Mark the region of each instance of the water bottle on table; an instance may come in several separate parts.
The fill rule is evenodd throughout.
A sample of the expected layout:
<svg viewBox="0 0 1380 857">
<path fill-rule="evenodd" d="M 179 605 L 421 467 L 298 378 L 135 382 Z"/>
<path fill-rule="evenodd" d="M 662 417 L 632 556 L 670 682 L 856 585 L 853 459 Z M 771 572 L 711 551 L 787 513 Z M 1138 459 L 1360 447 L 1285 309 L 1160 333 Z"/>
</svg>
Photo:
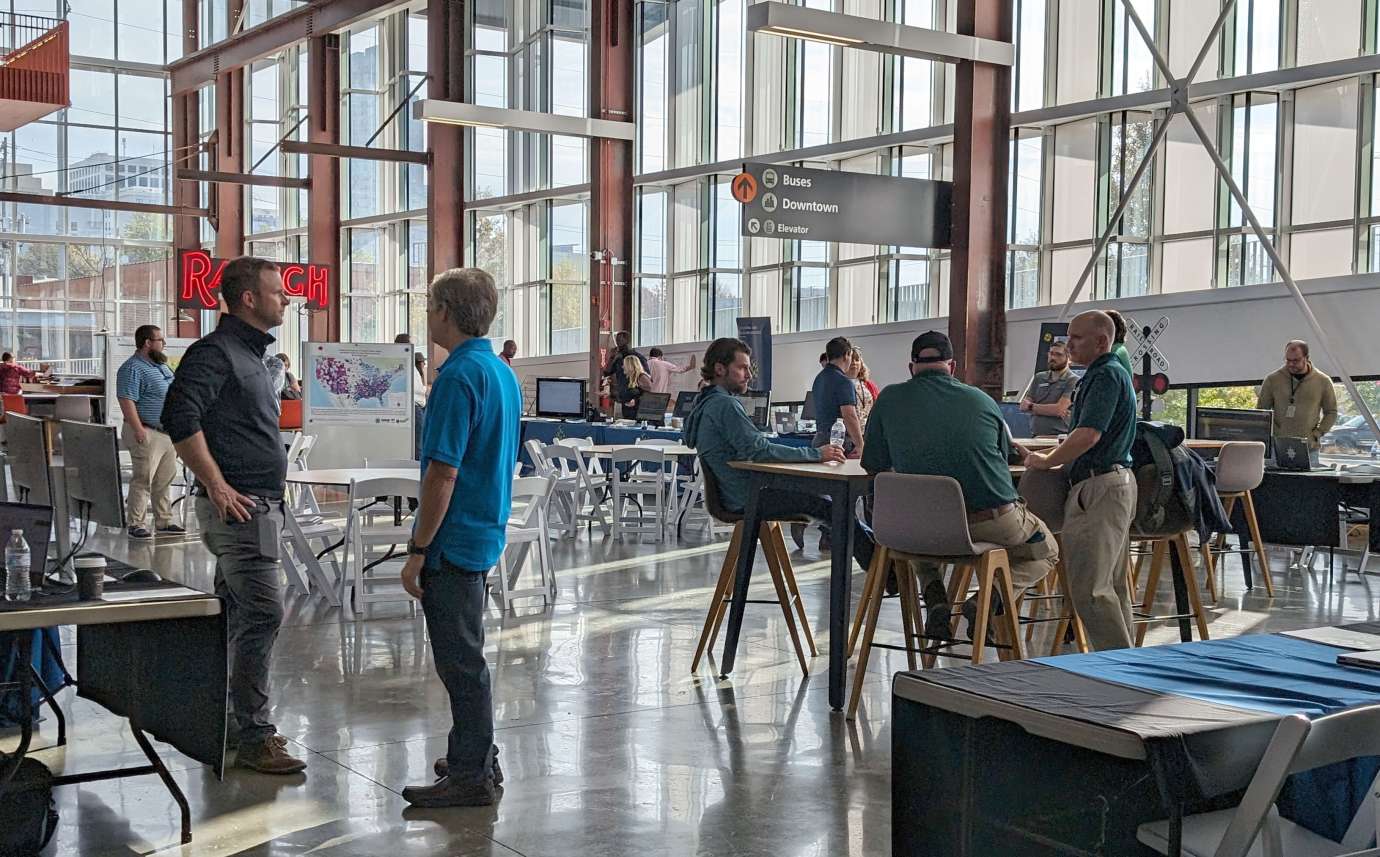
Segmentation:
<svg viewBox="0 0 1380 857">
<path fill-rule="evenodd" d="M 844 450 L 847 437 L 847 432 L 843 420 L 839 417 L 833 424 L 830 434 L 830 444 Z"/>
<path fill-rule="evenodd" d="M 32 554 L 21 529 L 13 529 L 4 551 L 5 577 L 5 601 L 29 601 L 31 596 L 30 571 Z"/>
</svg>

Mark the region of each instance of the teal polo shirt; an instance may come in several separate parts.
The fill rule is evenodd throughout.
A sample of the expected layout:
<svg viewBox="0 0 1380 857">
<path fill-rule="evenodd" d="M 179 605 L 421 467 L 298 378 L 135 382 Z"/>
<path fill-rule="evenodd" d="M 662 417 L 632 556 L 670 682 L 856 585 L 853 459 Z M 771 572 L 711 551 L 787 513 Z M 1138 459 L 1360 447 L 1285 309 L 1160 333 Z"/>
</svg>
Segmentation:
<svg viewBox="0 0 1380 857">
<path fill-rule="evenodd" d="M 1074 399 L 1071 420 L 1072 430 L 1086 427 L 1102 432 L 1099 441 L 1089 450 L 1074 461 L 1071 467 L 1071 480 L 1075 483 L 1117 465 L 1130 467 L 1132 463 L 1131 453 L 1136 431 L 1135 395 L 1130 376 L 1112 351 L 1096 359 L 1087 370 L 1079 383 Z"/>
<path fill-rule="evenodd" d="M 1000 409 L 990 396 L 939 369 L 919 373 L 906 382 L 885 387 L 870 412 L 865 434 L 862 466 L 871 473 L 893 470 L 900 473 L 949 476 L 960 483 L 969 512 L 982 511 L 1014 502 L 1018 496 L 1009 472 L 1010 439 Z"/>
<path fill-rule="evenodd" d="M 457 468 L 457 478 L 444 519 L 428 549 L 424 564 L 430 569 L 439 568 L 442 560 L 467 571 L 484 572 L 496 564 L 506 544 L 506 527 L 511 508 L 511 490 L 520 434 L 521 394 L 515 373 L 495 354 L 489 339 L 475 338 L 461 343 L 443 362 L 429 395 L 421 447 L 421 471 L 423 479 L 431 462 L 440 462 Z"/>
</svg>

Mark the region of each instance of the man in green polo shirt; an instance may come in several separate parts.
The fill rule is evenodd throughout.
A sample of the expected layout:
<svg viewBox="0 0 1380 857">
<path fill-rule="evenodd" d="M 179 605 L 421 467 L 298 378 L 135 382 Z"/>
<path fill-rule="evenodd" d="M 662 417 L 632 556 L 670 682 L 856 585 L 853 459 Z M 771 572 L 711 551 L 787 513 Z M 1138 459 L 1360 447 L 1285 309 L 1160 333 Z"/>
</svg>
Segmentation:
<svg viewBox="0 0 1380 857">
<path fill-rule="evenodd" d="M 974 541 L 993 543 L 1007 548 L 1016 594 L 1041 580 L 1053 569 L 1058 557 L 1056 542 L 1045 524 L 1028 510 L 1015 489 L 1009 470 L 1010 439 L 1000 409 L 987 394 L 953 377 L 953 348 L 947 335 L 932 330 L 912 341 L 909 382 L 887 386 L 876 400 L 867 424 L 861 465 L 872 475 L 886 470 L 909 474 L 948 476 L 960 483 L 967 508 L 970 535 Z M 948 637 L 950 608 L 937 568 L 920 568 L 927 611 L 926 635 Z M 964 605 L 970 636 L 976 614 L 975 599 Z"/>
<path fill-rule="evenodd" d="M 1072 431 L 1064 442 L 1048 454 L 1028 453 L 1025 464 L 1034 470 L 1064 466 L 1071 483 L 1062 534 L 1066 570 L 1074 609 L 1084 624 L 1090 645 L 1097 651 L 1131 647 L 1134 624 L 1125 568 L 1130 528 L 1137 500 L 1137 488 L 1130 466 L 1136 427 L 1135 398 L 1130 376 L 1113 353 L 1115 327 L 1110 316 L 1092 310 L 1075 317 L 1069 328 L 1069 347 L 1073 360 L 1089 367 L 1080 382 L 1073 406 Z"/>
</svg>

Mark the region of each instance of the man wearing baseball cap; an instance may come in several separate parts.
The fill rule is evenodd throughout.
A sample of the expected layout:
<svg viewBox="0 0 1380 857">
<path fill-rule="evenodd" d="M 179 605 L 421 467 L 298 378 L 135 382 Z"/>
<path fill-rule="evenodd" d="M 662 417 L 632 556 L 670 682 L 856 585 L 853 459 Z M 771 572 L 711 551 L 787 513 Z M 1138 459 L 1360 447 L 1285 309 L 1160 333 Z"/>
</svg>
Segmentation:
<svg viewBox="0 0 1380 857">
<path fill-rule="evenodd" d="M 872 409 L 865 436 L 862 465 L 871 476 L 886 470 L 909 474 L 949 476 L 962 487 L 971 538 L 1007 548 L 1016 595 L 1047 576 L 1058 559 L 1057 545 L 1047 526 L 1025 506 L 1012 482 L 1008 461 L 1012 445 L 1000 409 L 988 395 L 954 377 L 953 345 L 944 333 L 932 331 L 918 335 L 912 343 L 909 381 L 884 388 Z M 926 636 L 948 638 L 951 610 L 937 567 L 920 568 L 927 613 Z M 976 601 L 971 599 L 963 608 L 971 636 L 976 614 Z"/>
</svg>

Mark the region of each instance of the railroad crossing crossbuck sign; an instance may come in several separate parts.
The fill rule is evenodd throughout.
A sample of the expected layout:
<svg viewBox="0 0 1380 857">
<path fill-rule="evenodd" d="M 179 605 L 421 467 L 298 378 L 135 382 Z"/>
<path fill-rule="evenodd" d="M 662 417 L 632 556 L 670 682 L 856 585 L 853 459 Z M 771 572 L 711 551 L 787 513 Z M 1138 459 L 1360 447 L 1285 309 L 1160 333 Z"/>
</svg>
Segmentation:
<svg viewBox="0 0 1380 857">
<path fill-rule="evenodd" d="M 1131 319 L 1127 319 L 1128 332 L 1140 341 L 1137 349 L 1129 356 L 1133 367 L 1138 366 L 1142 358 L 1148 353 L 1155 364 L 1167 372 L 1169 368 L 1168 360 L 1158 349 L 1155 344 L 1169 324 L 1169 318 L 1162 316 L 1153 328 L 1143 327 Z"/>
</svg>

